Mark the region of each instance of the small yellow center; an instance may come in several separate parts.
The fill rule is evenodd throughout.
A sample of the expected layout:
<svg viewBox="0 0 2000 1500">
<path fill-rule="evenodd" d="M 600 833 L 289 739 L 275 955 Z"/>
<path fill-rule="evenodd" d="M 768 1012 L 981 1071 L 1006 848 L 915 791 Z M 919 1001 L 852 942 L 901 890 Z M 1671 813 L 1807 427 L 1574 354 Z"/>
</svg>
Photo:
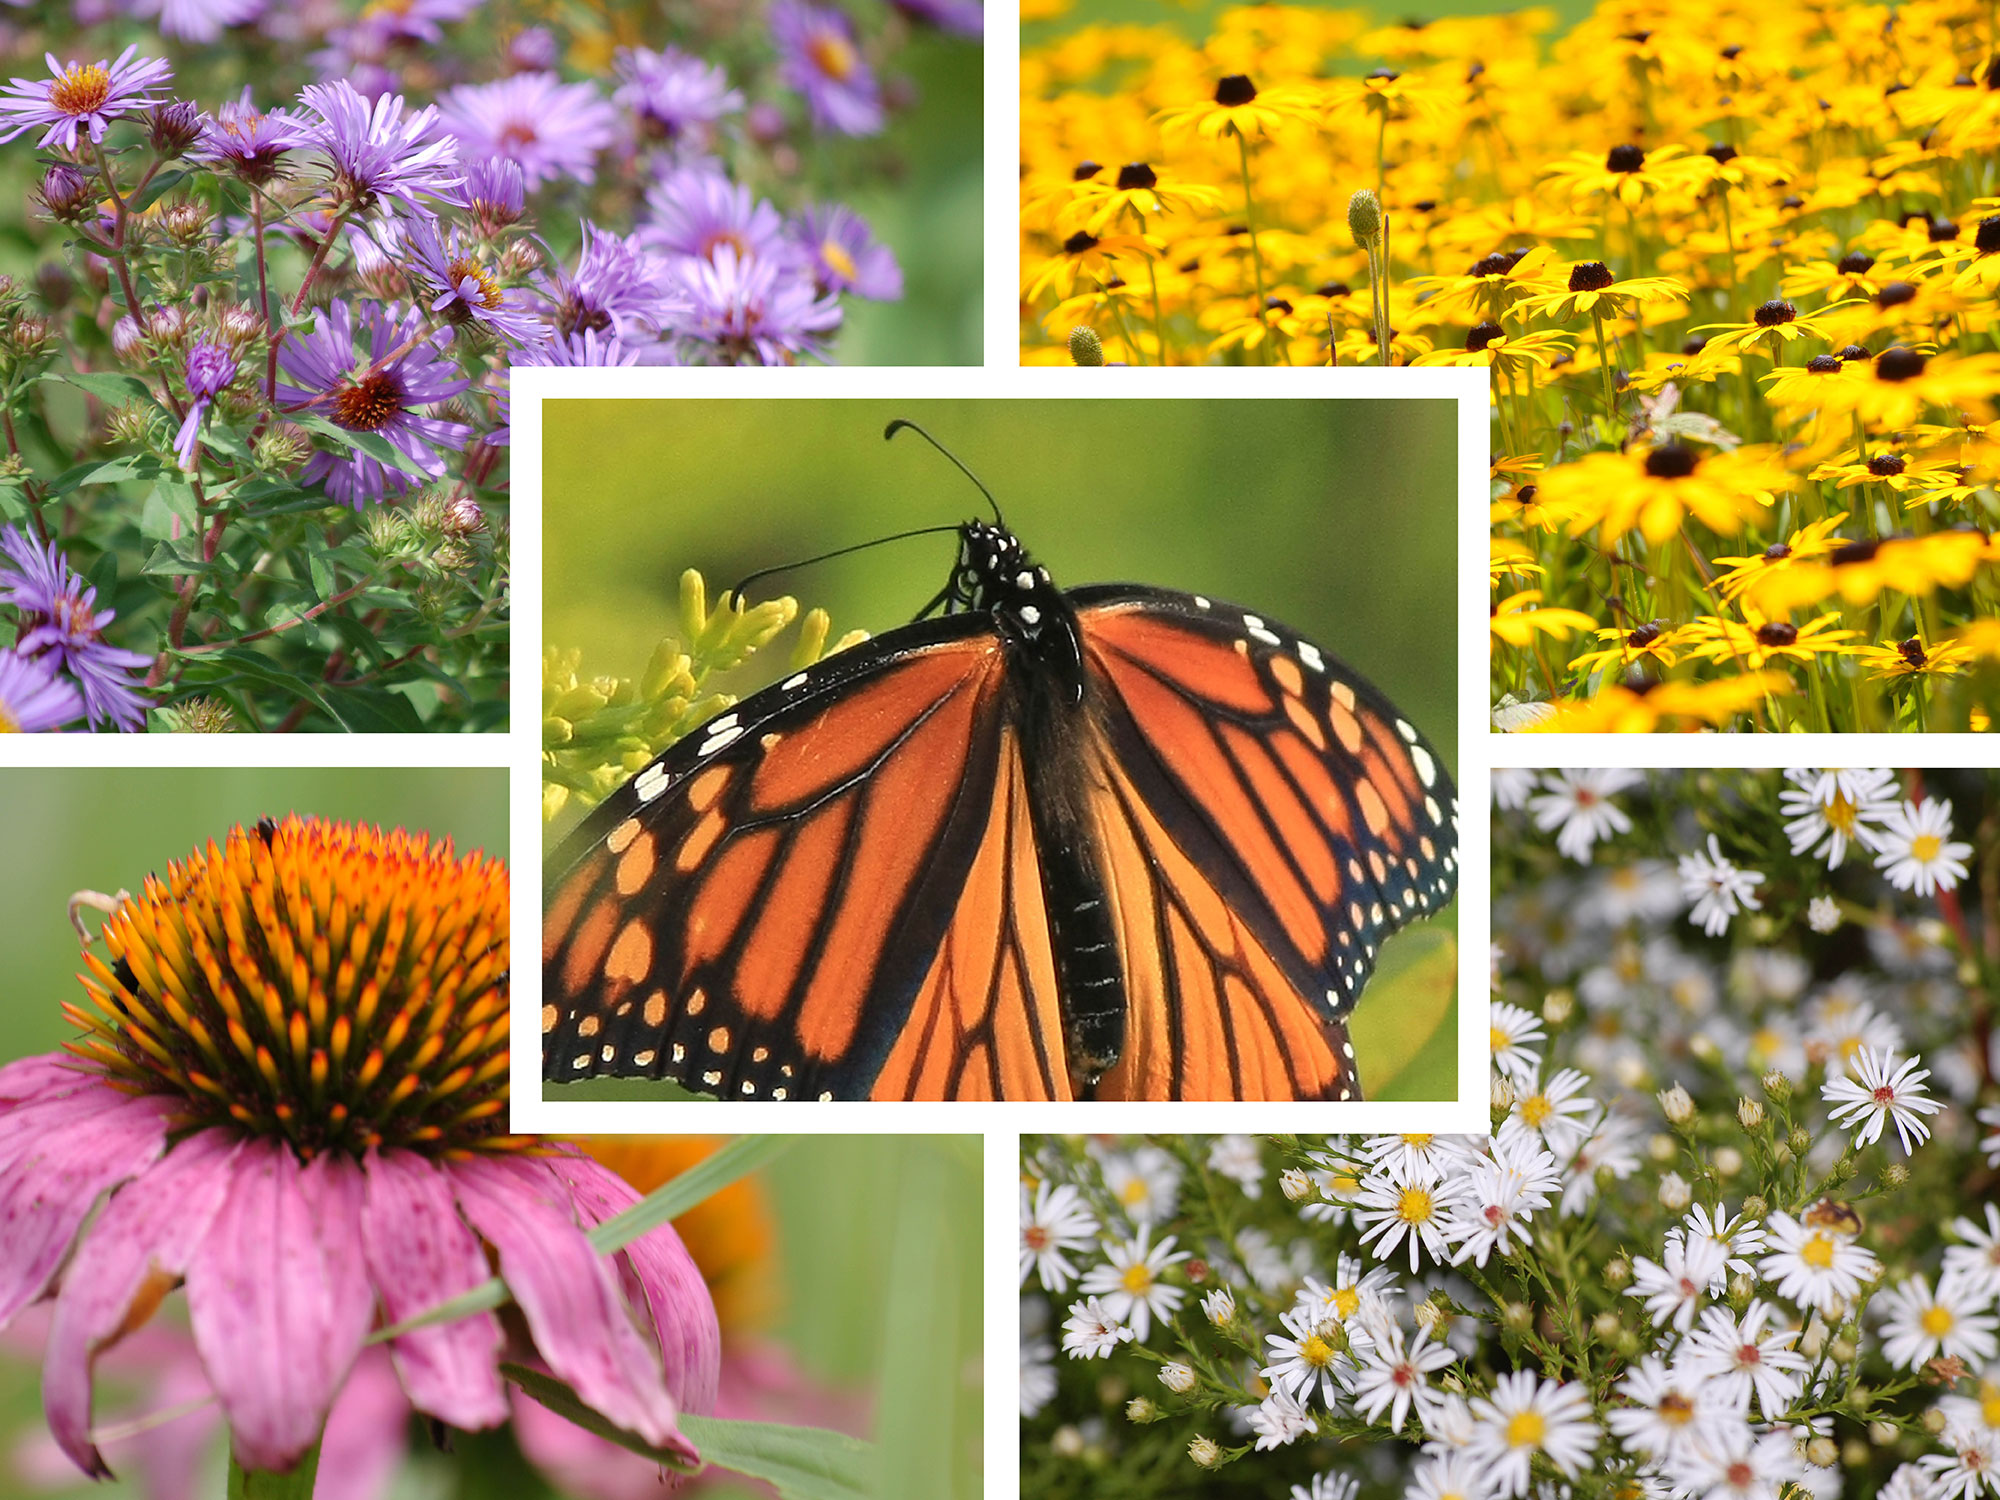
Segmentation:
<svg viewBox="0 0 2000 1500">
<path fill-rule="evenodd" d="M 460 258 L 449 261 L 447 269 L 453 289 L 465 296 L 465 282 L 473 282 L 475 290 L 466 300 L 474 302 L 488 311 L 497 310 L 503 305 L 501 290 L 491 274 L 475 260 Z"/>
<path fill-rule="evenodd" d="M 1536 1094 L 1522 1100 L 1520 1106 L 1522 1117 L 1526 1123 L 1539 1130 L 1554 1114 L 1554 1109 L 1546 1095 Z"/>
<path fill-rule="evenodd" d="M 1912 857 L 1921 863 L 1927 863 L 1937 858 L 1941 847 L 1941 841 L 1937 836 L 1929 834 L 1921 834 L 1912 841 L 1910 852 Z"/>
<path fill-rule="evenodd" d="M 1817 1232 L 1806 1238 L 1799 1251 L 1800 1259 L 1806 1264 L 1820 1270 L 1830 1269 L 1834 1261 L 1835 1249 L 1834 1241 L 1827 1234 Z"/>
<path fill-rule="evenodd" d="M 1143 1179 L 1135 1177 L 1127 1182 L 1118 1194 L 1122 1202 L 1129 1207 L 1143 1202 L 1147 1196 L 1147 1187 Z"/>
<path fill-rule="evenodd" d="M 9 713 L 4 704 L 0 704 L 0 733 L 17 733 L 22 732 L 18 720 Z"/>
<path fill-rule="evenodd" d="M 1940 1338 L 1950 1333 L 1955 1326 L 1955 1317 L 1949 1309 L 1942 1306 L 1935 1305 L 1924 1310 L 1921 1320 L 1921 1325 L 1926 1333 Z"/>
<path fill-rule="evenodd" d="M 1433 1134 L 1416 1134 L 1404 1133 L 1401 1138 L 1406 1146 L 1416 1149 L 1424 1149 L 1429 1147 L 1435 1138 Z"/>
<path fill-rule="evenodd" d="M 1142 1295 L 1149 1291 L 1155 1282 L 1150 1266 L 1141 1261 L 1127 1268 L 1121 1279 L 1124 1288 L 1135 1295 Z"/>
<path fill-rule="evenodd" d="M 1855 830 L 1857 813 L 1856 805 L 1842 793 L 1836 790 L 1831 800 L 1822 809 L 1825 820 L 1833 828 L 1844 835 L 1852 836 Z"/>
<path fill-rule="evenodd" d="M 1358 1175 L 1343 1172 L 1335 1174 L 1332 1179 L 1330 1191 L 1332 1195 L 1340 1197 L 1350 1197 L 1359 1192 L 1360 1182 Z"/>
<path fill-rule="evenodd" d="M 1673 1427 L 1684 1427 L 1694 1419 L 1694 1405 L 1684 1396 L 1675 1391 L 1663 1397 L 1655 1411 L 1662 1421 Z"/>
<path fill-rule="evenodd" d="M 101 65 L 74 65 L 51 83 L 48 99 L 51 106 L 71 116 L 83 116 L 102 107 L 109 99 L 110 81 L 107 70 Z"/>
<path fill-rule="evenodd" d="M 1360 1304 L 1358 1289 L 1350 1287 L 1335 1290 L 1330 1299 L 1332 1306 L 1342 1321 L 1346 1321 L 1357 1311 Z"/>
<path fill-rule="evenodd" d="M 1512 1044 L 1511 1036 L 1500 1028 L 1496 1026 L 1490 1029 L 1490 1045 L 1493 1052 L 1497 1053 L 1506 1049 Z"/>
<path fill-rule="evenodd" d="M 820 246 L 820 256 L 836 275 L 847 281 L 853 281 L 857 275 L 857 266 L 852 258 L 839 243 L 831 239 L 825 239 Z"/>
<path fill-rule="evenodd" d="M 1530 1410 L 1520 1412 L 1511 1418 L 1506 1427 L 1506 1439 L 1509 1447 L 1539 1447 L 1546 1434 L 1546 1422 L 1539 1413 Z"/>
<path fill-rule="evenodd" d="M 830 33 L 821 33 L 813 38 L 807 50 L 815 65 L 824 73 L 837 81 L 843 81 L 855 70 L 858 60 L 855 50 L 845 39 Z"/>
<path fill-rule="evenodd" d="M 1312 1334 L 1301 1344 L 1299 1352 L 1302 1361 L 1316 1368 L 1323 1368 L 1331 1362 L 1334 1356 L 1334 1351 L 1327 1341 L 1317 1334 Z"/>
<path fill-rule="evenodd" d="M 1405 1188 L 1399 1196 L 1397 1213 L 1405 1223 L 1415 1224 L 1429 1221 L 1433 1213 L 1433 1197 L 1426 1189 L 1413 1186 Z"/>
<path fill-rule="evenodd" d="M 1989 1384 L 1982 1385 L 1981 1404 L 1982 1420 L 1988 1427 L 2000 1427 L 2000 1390 Z"/>
</svg>

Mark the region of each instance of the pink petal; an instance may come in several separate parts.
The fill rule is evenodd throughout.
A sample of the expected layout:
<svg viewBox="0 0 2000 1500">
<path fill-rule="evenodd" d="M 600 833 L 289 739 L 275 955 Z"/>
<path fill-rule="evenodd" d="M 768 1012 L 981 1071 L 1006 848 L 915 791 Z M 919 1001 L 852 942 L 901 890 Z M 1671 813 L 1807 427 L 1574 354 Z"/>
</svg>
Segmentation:
<svg viewBox="0 0 2000 1500">
<path fill-rule="evenodd" d="M 237 1457 L 248 1470 L 287 1472 L 314 1441 L 368 1328 L 369 1299 L 359 1243 L 361 1194 L 358 1168 L 341 1158 L 325 1158 L 304 1169 L 283 1144 L 260 1140 L 249 1143 L 237 1163 L 228 1196 L 187 1270 L 186 1284 L 195 1340 L 231 1430 Z"/>
<path fill-rule="evenodd" d="M 672 1447 L 694 1458 L 694 1446 L 676 1431 L 676 1409 L 664 1386 L 659 1361 L 639 1333 L 621 1295 L 612 1259 L 598 1254 L 577 1225 L 567 1188 L 544 1160 L 474 1160 L 450 1166 L 460 1206 L 470 1223 L 501 1254 L 500 1272 L 524 1314 L 537 1349 L 554 1374 L 572 1386 L 581 1400 L 618 1426 L 658 1447 Z"/>
<path fill-rule="evenodd" d="M 626 1246 L 621 1254 L 636 1272 L 651 1310 L 663 1358 L 667 1388 L 682 1411 L 706 1415 L 714 1410 L 721 1363 L 720 1329 L 713 1298 L 699 1270 L 676 1231 L 668 1223 L 655 1228 Z M 615 1216 L 639 1200 L 640 1195 L 625 1181 L 593 1159 L 579 1156 L 552 1159 L 550 1166 L 569 1186 L 584 1223 L 593 1225 Z"/>
<path fill-rule="evenodd" d="M 150 1164 L 164 1148 L 168 1099 L 126 1096 L 99 1082 L 87 1089 L 9 1107 L 0 1112 L 0 1327 L 44 1292 L 98 1196 Z"/>
<path fill-rule="evenodd" d="M 460 1219 L 450 1179 L 443 1169 L 413 1152 L 396 1151 L 369 1153 L 362 1228 L 368 1267 L 387 1321 L 393 1323 L 427 1310 L 484 1282 L 491 1274 L 478 1240 Z M 483 1312 L 451 1323 L 425 1327 L 395 1338 L 391 1347 L 402 1384 L 416 1408 L 455 1427 L 469 1430 L 495 1426 L 507 1419 L 507 1404 L 497 1361 L 504 1341 L 497 1318 Z"/>
<path fill-rule="evenodd" d="M 407 1454 L 407 1426 L 410 1409 L 388 1356 L 377 1347 L 362 1352 L 328 1416 L 313 1500 L 380 1500 L 388 1494 Z"/>
<path fill-rule="evenodd" d="M 0 1104 L 24 1102 L 41 1097 L 74 1092 L 77 1088 L 101 1083 L 101 1077 L 81 1067 L 69 1055 L 58 1052 L 25 1057 L 0 1067 Z"/>
<path fill-rule="evenodd" d="M 92 1364 L 98 1352 L 117 1338 L 135 1302 L 183 1273 L 228 1192 L 230 1166 L 241 1144 L 221 1131 L 206 1130 L 186 1139 L 154 1166 L 115 1193 L 79 1249 L 57 1301 L 45 1357 L 43 1398 L 50 1429 L 65 1453 L 91 1477 L 107 1477 L 109 1471 L 89 1435 L 92 1413 Z"/>
</svg>

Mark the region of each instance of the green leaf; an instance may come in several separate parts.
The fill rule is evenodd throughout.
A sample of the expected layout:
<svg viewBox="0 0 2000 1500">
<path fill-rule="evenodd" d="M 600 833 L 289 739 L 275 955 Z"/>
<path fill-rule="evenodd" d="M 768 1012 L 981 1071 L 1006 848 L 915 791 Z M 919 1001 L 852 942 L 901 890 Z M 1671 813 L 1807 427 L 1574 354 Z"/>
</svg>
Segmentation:
<svg viewBox="0 0 2000 1500">
<path fill-rule="evenodd" d="M 307 550 L 306 560 L 309 577 L 316 601 L 323 601 L 337 591 L 335 572 L 324 549 Z"/>
<path fill-rule="evenodd" d="M 370 733 L 401 733 L 420 732 L 424 727 L 408 699 L 397 693 L 374 688 L 328 689 L 327 698 L 334 710 L 351 731 Z"/>
<path fill-rule="evenodd" d="M 427 483 L 433 477 L 378 433 L 350 431 L 315 413 L 307 412 L 289 413 L 291 420 L 352 450 L 360 452 L 392 468 Z"/>
<path fill-rule="evenodd" d="M 680 1474 L 690 1474 L 698 1471 L 700 1465 L 669 1449 L 655 1448 L 639 1436 L 617 1426 L 594 1409 L 584 1404 L 571 1387 L 543 1371 L 503 1359 L 499 1367 L 501 1373 L 541 1404 L 580 1427 Z"/>
<path fill-rule="evenodd" d="M 909 1148 L 900 1177 L 904 1180 L 888 1250 L 888 1301 L 879 1394 L 879 1461 L 877 1492 L 885 1500 L 928 1500 L 950 1494 L 952 1422 L 939 1419 L 940 1395 L 952 1392 L 959 1363 L 957 1263 L 947 1211 L 949 1185 L 942 1153 Z"/>
<path fill-rule="evenodd" d="M 874 1446 L 844 1434 L 822 1429 L 684 1415 L 679 1423 L 686 1435 L 696 1442 L 706 1463 L 767 1481 L 787 1500 L 870 1500 L 874 1493 L 870 1480 L 875 1464 Z"/>
<path fill-rule="evenodd" d="M 227 1489 L 228 1500 L 312 1500 L 322 1446 L 316 1441 L 288 1474 L 243 1470 L 232 1452 L 229 1463 Z"/>
<path fill-rule="evenodd" d="M 196 576 L 217 571 L 216 566 L 185 550 L 189 545 L 189 539 L 163 539 L 155 547 L 142 566 L 141 573 L 148 576 Z M 197 555 L 199 543 L 193 543 Z"/>
<path fill-rule="evenodd" d="M 121 405 L 129 401 L 137 400 L 157 407 L 159 403 L 147 385 L 135 376 L 116 372 L 87 372 L 58 367 L 47 372 L 39 379 L 57 381 L 78 388 L 108 404 Z"/>
<path fill-rule="evenodd" d="M 606 1254 L 634 1241 L 653 1228 L 665 1224 L 752 1171 L 761 1169 L 796 1144 L 797 1136 L 775 1135 L 741 1136 L 613 1218 L 601 1223 L 588 1234 L 593 1245 Z"/>
<path fill-rule="evenodd" d="M 294 699 L 304 699 L 318 707 L 345 729 L 350 729 L 314 680 L 286 671 L 246 647 L 230 647 L 215 651 L 193 654 L 196 661 L 226 666 L 237 676 L 279 691 Z"/>
<path fill-rule="evenodd" d="M 203 529 L 192 486 L 176 471 L 162 470 L 155 481 L 154 491 L 172 515 L 180 521 L 186 536 L 198 537 Z"/>
<path fill-rule="evenodd" d="M 109 484 L 135 478 L 152 477 L 162 472 L 162 465 L 149 455 L 123 457 L 105 461 L 95 461 L 75 466 L 51 481 L 48 492 L 52 497 L 62 495 L 87 485 Z"/>
<path fill-rule="evenodd" d="M 192 174 L 184 170 L 159 172 L 146 186 L 127 200 L 128 211 L 135 213 L 142 212 L 189 178 Z"/>
</svg>

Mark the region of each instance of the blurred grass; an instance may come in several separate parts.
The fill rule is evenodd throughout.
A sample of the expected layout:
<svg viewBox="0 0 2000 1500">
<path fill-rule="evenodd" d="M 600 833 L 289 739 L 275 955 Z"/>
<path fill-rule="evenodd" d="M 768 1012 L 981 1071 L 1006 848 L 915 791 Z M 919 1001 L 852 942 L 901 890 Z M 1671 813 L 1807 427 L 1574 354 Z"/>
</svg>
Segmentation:
<svg viewBox="0 0 2000 1500">
<path fill-rule="evenodd" d="M 1196 43 L 1211 35 L 1216 19 L 1225 11 L 1242 7 L 1243 0 L 1081 0 L 1061 15 L 1048 20 L 1024 21 L 1022 31 L 1023 48 L 1042 44 L 1091 24 L 1156 24 L 1169 26 Z M 1521 0 L 1455 0 L 1448 4 L 1369 3 L 1365 0 L 1343 3 L 1305 4 L 1299 8 L 1351 10 L 1373 17 L 1379 24 L 1421 22 L 1448 17 L 1507 13 L 1531 8 Z M 1596 0 L 1538 0 L 1535 7 L 1550 10 L 1558 17 L 1557 31 L 1566 30 L 1595 9 Z"/>
</svg>

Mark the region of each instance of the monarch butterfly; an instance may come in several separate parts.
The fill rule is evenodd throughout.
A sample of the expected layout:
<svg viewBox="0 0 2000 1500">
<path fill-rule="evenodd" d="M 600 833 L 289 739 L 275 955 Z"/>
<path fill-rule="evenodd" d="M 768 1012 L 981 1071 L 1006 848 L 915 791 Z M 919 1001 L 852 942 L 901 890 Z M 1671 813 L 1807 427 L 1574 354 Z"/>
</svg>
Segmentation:
<svg viewBox="0 0 2000 1500">
<path fill-rule="evenodd" d="M 1432 749 L 1379 691 L 1329 654 L 1256 614 L 1203 597 L 1126 584 L 1060 590 L 1005 525 L 973 520 L 960 527 L 957 566 L 929 616 L 834 655 L 741 702 L 677 742 L 600 805 L 551 857 L 544 930 L 543 1077 L 652 1076 L 722 1097 L 788 1099 L 1359 1098 L 1346 1021 L 1386 935 L 1449 902 L 1457 886 L 1457 809 L 1451 781 Z"/>
</svg>

